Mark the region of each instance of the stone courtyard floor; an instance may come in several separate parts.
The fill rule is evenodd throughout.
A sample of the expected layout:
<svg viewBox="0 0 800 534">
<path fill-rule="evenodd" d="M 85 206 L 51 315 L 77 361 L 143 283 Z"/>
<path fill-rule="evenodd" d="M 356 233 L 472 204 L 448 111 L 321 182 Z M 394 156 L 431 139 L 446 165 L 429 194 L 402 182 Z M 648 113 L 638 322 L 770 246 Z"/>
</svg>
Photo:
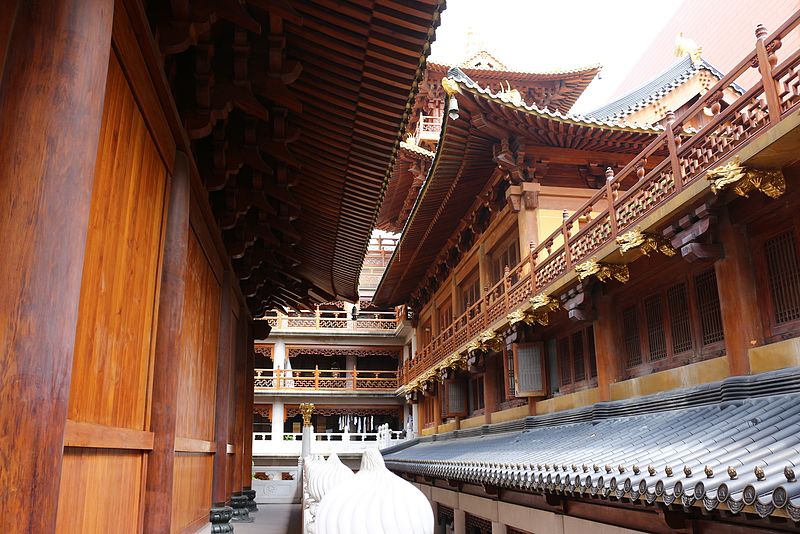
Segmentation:
<svg viewBox="0 0 800 534">
<path fill-rule="evenodd" d="M 258 504 L 259 511 L 252 515 L 256 520 L 252 523 L 234 523 L 234 534 L 300 534 L 302 521 L 301 506 L 297 504 Z M 203 529 L 197 534 L 211 534 L 210 524 Z"/>
</svg>

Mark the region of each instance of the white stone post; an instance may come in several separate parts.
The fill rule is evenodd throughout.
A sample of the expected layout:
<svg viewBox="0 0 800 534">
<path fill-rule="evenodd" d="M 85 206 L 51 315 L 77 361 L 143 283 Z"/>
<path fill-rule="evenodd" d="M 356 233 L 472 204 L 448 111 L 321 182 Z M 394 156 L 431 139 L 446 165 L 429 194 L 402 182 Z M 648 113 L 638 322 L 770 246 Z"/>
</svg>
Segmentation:
<svg viewBox="0 0 800 534">
<path fill-rule="evenodd" d="M 280 447 L 283 440 L 284 432 L 284 404 L 282 400 L 275 400 L 272 405 L 272 415 L 271 420 L 272 424 L 271 429 L 271 439 L 274 443 L 274 447 Z"/>
<path fill-rule="evenodd" d="M 273 369 L 285 369 L 286 353 L 286 345 L 284 340 L 276 337 L 273 350 Z"/>
</svg>

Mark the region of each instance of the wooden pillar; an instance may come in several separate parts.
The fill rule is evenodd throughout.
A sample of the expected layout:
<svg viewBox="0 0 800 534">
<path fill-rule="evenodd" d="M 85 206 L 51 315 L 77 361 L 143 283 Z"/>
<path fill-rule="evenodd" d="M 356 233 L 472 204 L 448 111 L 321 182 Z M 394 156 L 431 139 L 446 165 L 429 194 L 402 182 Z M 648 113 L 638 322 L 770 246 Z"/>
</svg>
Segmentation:
<svg viewBox="0 0 800 534">
<path fill-rule="evenodd" d="M 466 534 L 466 522 L 465 511 L 460 509 L 454 509 L 454 525 L 453 534 Z"/>
<path fill-rule="evenodd" d="M 181 354 L 180 335 L 183 325 L 183 309 L 188 243 L 190 200 L 190 184 L 187 155 L 179 151 L 176 157 L 169 198 L 157 323 L 157 330 L 153 369 L 152 402 L 150 429 L 154 436 L 153 450 L 148 454 L 143 523 L 143 532 L 169 532 L 171 523 L 175 440 L 177 411 L 176 407 Z"/>
<path fill-rule="evenodd" d="M 727 208 L 721 215 L 718 226 L 718 236 L 724 251 L 724 258 L 717 261 L 715 267 L 727 356 L 731 375 L 745 375 L 750 373 L 748 348 L 764 344 L 764 335 L 756 291 L 757 286 L 746 233 L 743 226 L 731 224 Z"/>
<path fill-rule="evenodd" d="M 612 297 L 604 295 L 596 298 L 597 319 L 594 325 L 594 330 L 598 378 L 598 400 L 603 401 L 610 400 L 610 385 L 618 381 L 620 377 L 620 357 L 622 344 L 617 335 L 615 315 L 615 309 Z"/>
<path fill-rule="evenodd" d="M 539 236 L 538 213 L 538 197 L 541 186 L 538 182 L 526 182 L 522 184 L 522 201 L 520 204 L 520 209 L 517 214 L 518 220 L 518 229 L 520 253 L 520 259 L 524 259 L 530 253 L 530 243 L 539 243 L 548 236 Z"/>
<path fill-rule="evenodd" d="M 43 0 L 11 2 L 16 5 L 0 9 L 0 15 L 16 17 L 0 24 L 10 32 L 0 36 L 0 53 L 5 52 L 0 94 L 0 233 L 4 240 L 0 263 L 0 426 L 3 436 L 3 463 L 0 480 L 3 496 L 3 515 L 13 524 L 13 532 L 36 533 L 54 532 L 55 527 L 78 310 L 95 163 L 97 154 L 110 49 L 113 0 Z"/>
<path fill-rule="evenodd" d="M 254 499 L 255 495 L 252 489 L 253 433 L 254 393 L 254 377 L 255 359 L 253 329 L 246 317 L 246 311 L 242 310 L 240 323 L 244 326 L 247 360 L 246 370 L 247 370 L 245 389 L 246 393 L 244 417 L 243 442 L 242 488 L 244 493 L 252 492 L 252 498 L 248 496 L 252 512 L 255 504 Z"/>
<path fill-rule="evenodd" d="M 221 297 L 220 322 L 217 362 L 216 400 L 215 411 L 215 424 L 214 428 L 215 452 L 213 463 L 212 503 L 214 507 L 224 507 L 228 497 L 226 490 L 227 474 L 228 469 L 227 454 L 228 435 L 230 420 L 229 401 L 230 403 L 231 362 L 236 346 L 237 325 L 232 314 L 232 274 L 229 270 L 224 275 Z"/>
<path fill-rule="evenodd" d="M 438 427 L 442 424 L 442 417 L 441 417 L 443 397 L 443 384 L 436 384 L 436 392 L 434 396 L 434 428 L 436 433 L 440 432 Z"/>
<path fill-rule="evenodd" d="M 248 369 L 249 358 L 248 353 L 248 344 L 249 334 L 246 330 L 247 326 L 241 321 L 237 333 L 233 384 L 235 385 L 235 412 L 234 449 L 233 483 L 231 501 L 234 511 L 233 522 L 252 522 L 247 505 L 248 498 L 243 493 L 243 475 L 245 464 L 245 428 L 246 414 L 248 410 L 252 413 L 253 390 L 247 391 L 248 375 L 252 376 L 252 371 Z"/>
<path fill-rule="evenodd" d="M 481 295 L 485 297 L 485 290 L 489 288 L 492 285 L 489 261 L 490 259 L 487 255 L 485 249 L 485 243 L 480 243 L 478 251 L 479 283 L 481 291 Z"/>
</svg>

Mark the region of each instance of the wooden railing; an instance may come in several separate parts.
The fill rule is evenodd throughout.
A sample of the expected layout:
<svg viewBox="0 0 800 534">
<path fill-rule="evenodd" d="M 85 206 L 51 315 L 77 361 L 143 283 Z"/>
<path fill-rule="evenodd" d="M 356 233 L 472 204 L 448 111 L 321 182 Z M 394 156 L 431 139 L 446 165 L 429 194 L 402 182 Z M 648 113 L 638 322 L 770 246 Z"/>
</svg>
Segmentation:
<svg viewBox="0 0 800 534">
<path fill-rule="evenodd" d="M 255 391 L 280 389 L 285 390 L 353 390 L 392 391 L 396 390 L 398 386 L 398 372 L 394 370 L 361 370 L 355 369 L 337 370 L 316 369 L 255 369 L 254 384 Z"/>
<path fill-rule="evenodd" d="M 547 291 L 548 287 L 581 263 L 692 185 L 703 179 L 705 172 L 720 165 L 746 145 L 800 107 L 800 50 L 794 51 L 779 64 L 776 53 L 780 42 L 800 24 L 799 10 L 774 33 L 768 36 L 762 26 L 756 30 L 756 46 L 745 58 L 677 119 L 670 114 L 667 118 L 665 130 L 617 174 L 608 171 L 606 185 L 572 215 L 565 217 L 560 228 L 537 246 L 532 246 L 531 254 L 513 269 L 507 270 L 500 282 L 487 290 L 481 299 L 415 355 L 401 370 L 401 383 L 407 383 L 464 345 L 501 318 L 523 306 L 531 296 Z M 761 79 L 723 110 L 719 100 L 725 89 L 738 81 L 743 87 L 751 68 L 758 68 Z M 685 125 L 698 123 L 698 115 L 709 113 L 714 117 L 696 133 Z M 656 161 L 655 167 L 645 173 L 648 158 Z"/>
<path fill-rule="evenodd" d="M 324 332 L 329 331 L 350 331 L 360 333 L 378 333 L 387 334 L 394 333 L 400 321 L 394 311 L 386 312 L 382 311 L 370 312 L 362 312 L 357 315 L 356 319 L 352 319 L 346 311 L 329 311 L 317 309 L 313 312 L 295 315 L 285 315 L 277 312 L 273 312 L 262 318 L 272 326 L 273 332 L 292 331 Z"/>
<path fill-rule="evenodd" d="M 416 142 L 423 141 L 438 141 L 440 135 L 442 124 L 442 117 L 438 116 L 433 116 L 421 115 L 416 127 L 415 138 Z"/>
</svg>

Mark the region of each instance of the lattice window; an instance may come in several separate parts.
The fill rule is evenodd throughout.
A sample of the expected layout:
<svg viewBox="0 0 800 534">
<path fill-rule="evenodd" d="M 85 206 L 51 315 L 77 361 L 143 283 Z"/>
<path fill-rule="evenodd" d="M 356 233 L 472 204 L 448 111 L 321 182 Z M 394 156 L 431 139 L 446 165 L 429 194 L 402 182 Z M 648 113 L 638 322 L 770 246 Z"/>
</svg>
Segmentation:
<svg viewBox="0 0 800 534">
<path fill-rule="evenodd" d="M 714 269 L 711 268 L 695 276 L 695 286 L 697 297 L 697 304 L 701 324 L 702 342 L 703 346 L 722 341 L 724 338 L 716 276 Z"/>
<path fill-rule="evenodd" d="M 566 337 L 559 340 L 558 350 L 559 366 L 561 381 L 562 385 L 570 384 L 572 381 L 572 375 L 570 361 L 569 338 Z"/>
<path fill-rule="evenodd" d="M 692 340 L 691 320 L 689 308 L 687 288 L 686 283 L 683 282 L 672 286 L 667 291 L 667 296 L 672 350 L 673 354 L 677 354 L 691 350 L 693 345 Z"/>
<path fill-rule="evenodd" d="M 764 253 L 766 262 L 769 287 L 773 308 L 773 319 L 775 324 L 779 325 L 800 319 L 800 262 L 798 258 L 795 234 L 793 230 L 788 230 L 764 242 Z"/>
<path fill-rule="evenodd" d="M 465 514 L 465 523 L 467 534 L 491 534 L 491 521 L 469 514 Z"/>
<path fill-rule="evenodd" d="M 572 356 L 574 381 L 580 381 L 586 378 L 585 373 L 583 331 L 579 331 L 572 334 Z"/>
<path fill-rule="evenodd" d="M 439 524 L 453 524 L 454 520 L 454 510 L 446 506 L 437 503 L 437 518 Z"/>
<path fill-rule="evenodd" d="M 590 371 L 590 378 L 594 378 L 597 377 L 597 372 L 596 351 L 595 346 L 594 331 L 593 326 L 589 326 L 586 331 Z"/>
<path fill-rule="evenodd" d="M 656 361 L 665 358 L 667 354 L 667 349 L 664 325 L 662 296 L 659 294 L 647 297 L 644 301 L 645 320 L 646 324 L 649 355 L 649 361 Z"/>
<path fill-rule="evenodd" d="M 508 534 L 533 534 L 530 532 L 526 531 L 512 527 L 507 527 L 506 531 L 507 533 Z"/>
<path fill-rule="evenodd" d="M 514 359 L 514 355 L 513 350 L 506 351 L 508 375 L 507 379 L 508 381 L 508 390 L 509 398 L 514 398 L 516 393 L 515 388 L 515 376 Z"/>
<path fill-rule="evenodd" d="M 640 339 L 639 324 L 636 306 L 632 306 L 622 311 L 623 337 L 625 352 L 627 359 L 627 367 L 633 367 L 642 363 L 641 344 Z"/>
</svg>

